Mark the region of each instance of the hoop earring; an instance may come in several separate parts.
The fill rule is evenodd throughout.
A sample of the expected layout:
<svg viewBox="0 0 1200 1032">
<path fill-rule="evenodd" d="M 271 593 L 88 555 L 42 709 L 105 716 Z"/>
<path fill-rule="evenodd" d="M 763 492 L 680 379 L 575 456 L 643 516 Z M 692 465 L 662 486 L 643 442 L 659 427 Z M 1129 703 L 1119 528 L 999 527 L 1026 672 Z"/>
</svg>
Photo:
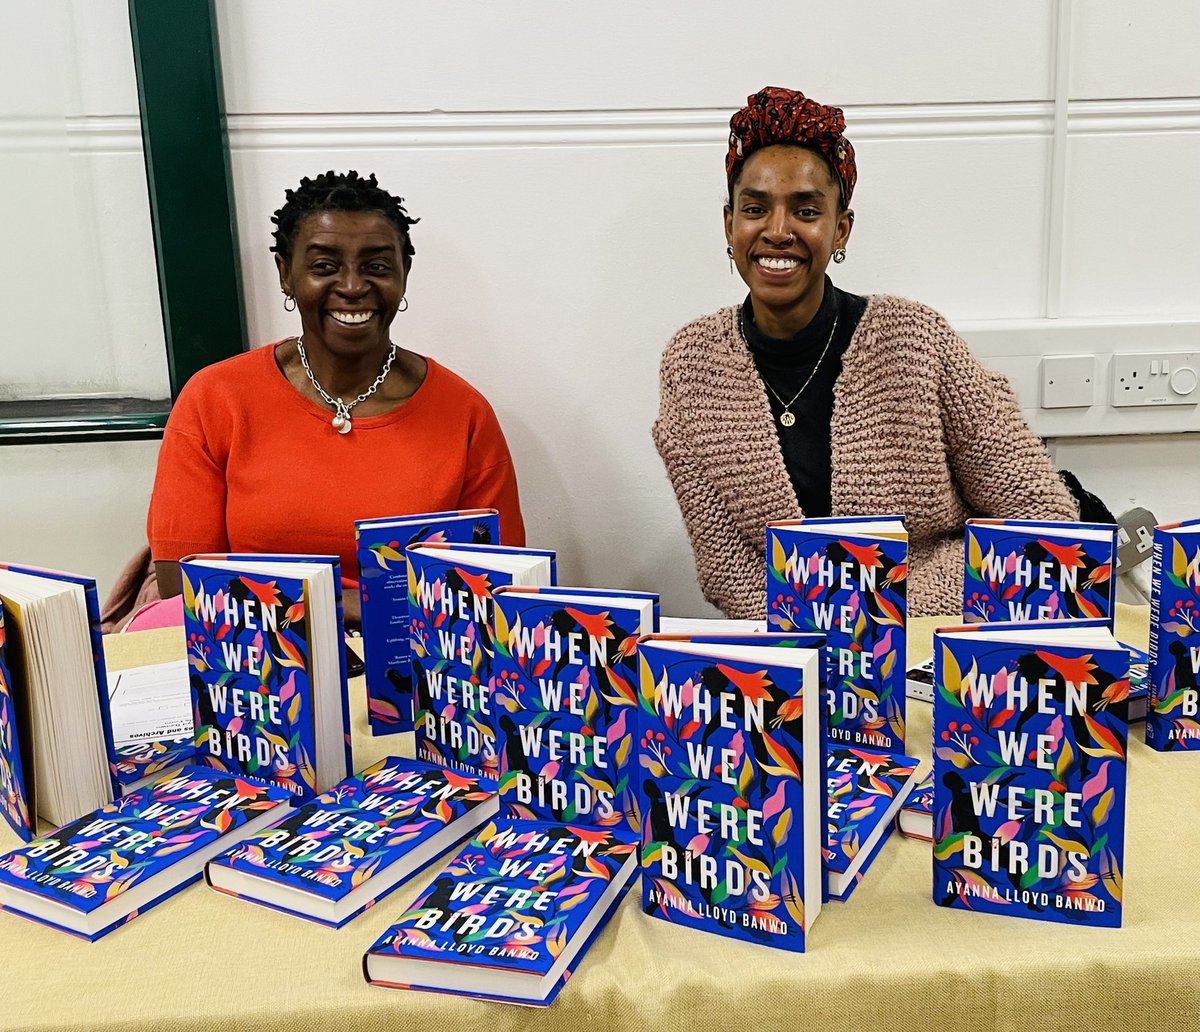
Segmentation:
<svg viewBox="0 0 1200 1032">
<path fill-rule="evenodd" d="M 839 247 L 832 252 L 832 259 L 835 263 L 840 264 L 844 262 L 847 257 L 847 253 L 845 247 Z"/>
<path fill-rule="evenodd" d="M 398 307 L 398 312 L 403 312 L 407 310 L 409 306 L 406 296 L 402 296 L 400 304 Z"/>
<path fill-rule="evenodd" d="M 297 302 L 293 295 L 286 293 L 284 294 L 285 299 L 283 305 L 286 312 L 294 312 L 297 307 Z"/>
<path fill-rule="evenodd" d="M 734 254 L 732 246 L 727 246 L 726 252 L 729 259 L 730 269 L 731 276 L 735 272 L 734 259 Z"/>
</svg>

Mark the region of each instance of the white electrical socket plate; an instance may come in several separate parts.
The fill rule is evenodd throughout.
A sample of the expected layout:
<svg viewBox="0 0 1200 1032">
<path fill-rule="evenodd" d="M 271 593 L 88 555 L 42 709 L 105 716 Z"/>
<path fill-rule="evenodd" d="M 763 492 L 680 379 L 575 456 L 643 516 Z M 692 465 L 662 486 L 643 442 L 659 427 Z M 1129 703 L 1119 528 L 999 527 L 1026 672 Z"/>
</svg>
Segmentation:
<svg viewBox="0 0 1200 1032">
<path fill-rule="evenodd" d="M 1040 407 L 1044 409 L 1090 407 L 1095 401 L 1096 360 L 1093 354 L 1075 355 L 1053 355 L 1043 357 L 1041 361 L 1041 390 Z"/>
<path fill-rule="evenodd" d="M 1110 369 L 1111 407 L 1128 407 L 1194 405 L 1200 403 L 1200 356 L 1195 353 L 1167 352 L 1154 353 L 1142 352 L 1124 353 L 1113 353 Z"/>
</svg>

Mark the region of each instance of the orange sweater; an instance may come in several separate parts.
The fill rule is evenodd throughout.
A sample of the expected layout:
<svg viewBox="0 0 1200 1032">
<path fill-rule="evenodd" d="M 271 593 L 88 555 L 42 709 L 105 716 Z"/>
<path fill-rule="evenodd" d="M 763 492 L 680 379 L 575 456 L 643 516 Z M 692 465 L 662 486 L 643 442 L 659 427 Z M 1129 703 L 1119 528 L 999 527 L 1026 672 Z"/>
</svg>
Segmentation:
<svg viewBox="0 0 1200 1032">
<path fill-rule="evenodd" d="M 153 560 L 177 560 L 190 553 L 216 551 L 338 554 L 344 577 L 358 579 L 354 520 L 471 507 L 493 507 L 499 510 L 501 542 L 517 546 L 526 543 L 515 474 L 504 435 L 487 400 L 464 380 L 430 358 L 425 382 L 405 404 L 385 415 L 353 418 L 353 430 L 343 437 L 330 426 L 331 412 L 300 395 L 276 366 L 273 346 L 265 346 L 207 367 L 191 378 L 174 406 L 163 437 L 148 518 L 148 534 Z"/>
</svg>

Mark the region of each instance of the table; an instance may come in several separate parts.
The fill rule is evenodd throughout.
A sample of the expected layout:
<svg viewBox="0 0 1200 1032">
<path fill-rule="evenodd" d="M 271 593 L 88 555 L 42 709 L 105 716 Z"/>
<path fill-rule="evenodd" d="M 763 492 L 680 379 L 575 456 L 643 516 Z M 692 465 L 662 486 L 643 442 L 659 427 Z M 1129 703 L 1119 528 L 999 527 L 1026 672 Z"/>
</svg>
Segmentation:
<svg viewBox="0 0 1200 1032">
<path fill-rule="evenodd" d="M 369 987 L 361 976 L 361 954 L 432 878 L 432 872 L 409 883 L 338 932 L 239 902 L 196 884 L 93 945 L 0 913 L 0 1029 L 177 1030 L 217 1029 L 479 1030 L 623 1028 L 656 1030 L 796 1029 L 1200 1029 L 1200 757 L 1149 751 L 1137 725 L 1131 737 L 1127 824 L 1125 928 L 1098 930 L 952 911 L 932 905 L 929 845 L 894 835 L 848 904 L 829 903 L 811 929 L 808 954 L 796 955 L 676 927 L 641 915 L 635 888 L 552 1007 L 540 1010 Z M 168 632 L 151 631 L 107 643 L 113 667 L 170 659 L 183 648 Z M 411 738 L 368 736 L 361 677 L 352 682 L 355 769 L 391 751 L 412 750 Z M 930 756 L 930 706 L 910 702 L 910 746 L 916 755 Z M 1145 645 L 1147 611 L 1122 606 L 1117 625 L 1121 639 Z M 928 656 L 935 619 L 910 622 L 909 659 Z M 0 849 L 17 843 L 5 830 Z"/>
</svg>

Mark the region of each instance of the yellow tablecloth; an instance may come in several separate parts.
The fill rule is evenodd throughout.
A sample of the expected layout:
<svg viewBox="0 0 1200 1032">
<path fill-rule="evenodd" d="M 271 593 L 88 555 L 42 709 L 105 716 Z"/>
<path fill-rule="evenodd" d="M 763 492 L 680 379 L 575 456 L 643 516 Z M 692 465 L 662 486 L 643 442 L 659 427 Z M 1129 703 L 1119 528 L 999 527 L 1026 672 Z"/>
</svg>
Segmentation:
<svg viewBox="0 0 1200 1032">
<path fill-rule="evenodd" d="M 929 846 L 894 835 L 848 904 L 829 903 L 811 930 L 808 954 L 796 955 L 679 928 L 641 915 L 635 888 L 551 1009 L 540 1010 L 368 987 L 361 976 L 361 953 L 433 876 L 416 879 L 338 932 L 232 900 L 196 884 L 93 945 L 7 915 L 0 915 L 0 1029 L 206 1029 L 482 1030 L 643 1028 L 663 1032 L 721 1029 L 904 1030 L 971 1029 L 1199 1029 L 1200 1013 L 1200 757 L 1149 751 L 1137 725 L 1130 738 L 1124 929 L 1094 930 L 946 910 L 932 904 Z M 391 751 L 411 750 L 411 739 L 370 737 L 366 730 L 362 682 L 353 682 L 355 768 Z M 109 644 L 113 666 L 171 658 L 160 631 Z M 930 706 L 910 703 L 910 749 L 926 759 L 930 754 Z M 1121 609 L 1117 631 L 1124 641 L 1145 645 L 1146 610 Z M 915 620 L 910 628 L 910 658 L 927 656 L 935 620 Z M 5 832 L 0 847 L 16 844 Z"/>
</svg>

